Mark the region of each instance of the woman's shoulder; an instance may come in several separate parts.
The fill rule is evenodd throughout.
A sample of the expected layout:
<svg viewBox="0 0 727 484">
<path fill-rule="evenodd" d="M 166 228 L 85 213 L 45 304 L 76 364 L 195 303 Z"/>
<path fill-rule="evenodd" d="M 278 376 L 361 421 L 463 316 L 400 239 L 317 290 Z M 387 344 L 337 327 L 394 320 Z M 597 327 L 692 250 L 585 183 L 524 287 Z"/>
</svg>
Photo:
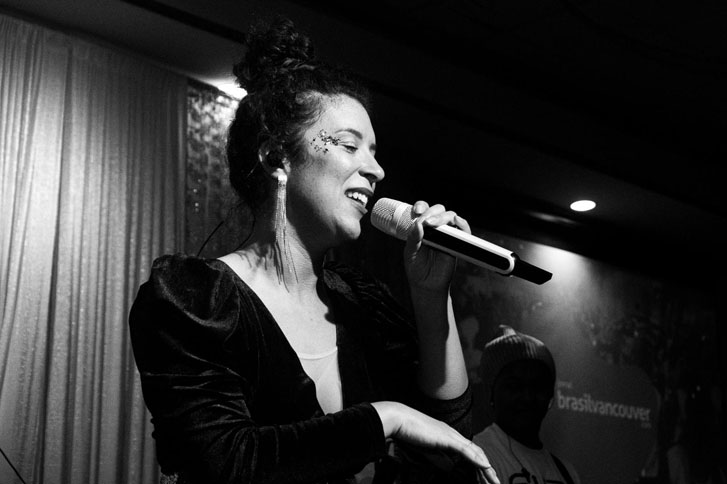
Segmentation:
<svg viewBox="0 0 727 484">
<path fill-rule="evenodd" d="M 225 365 L 231 364 L 229 359 L 235 350 L 243 352 L 251 346 L 250 335 L 258 320 L 249 315 L 256 313 L 244 285 L 236 280 L 236 274 L 221 261 L 214 259 L 206 259 L 180 254 L 159 256 L 153 263 L 148 280 L 142 284 L 130 309 L 128 320 L 132 345 L 137 364 L 148 371 L 153 367 L 162 372 L 169 365 L 186 365 L 188 358 L 198 362 L 220 361 L 227 358 Z"/>
<path fill-rule="evenodd" d="M 152 274 L 175 275 L 203 276 L 215 273 L 220 273 L 229 274 L 230 271 L 225 270 L 226 264 L 221 263 L 220 259 L 212 259 L 200 257 L 183 253 L 175 253 L 162 255 L 155 259 L 152 264 Z"/>
<path fill-rule="evenodd" d="M 216 259 L 207 259 L 178 253 L 165 255 L 154 260 L 148 280 L 140 288 L 137 298 L 137 303 L 144 301 L 176 306 L 188 311 L 201 315 L 213 311 L 231 296 L 238 293 L 236 275 L 226 264 Z"/>
<path fill-rule="evenodd" d="M 186 290 L 193 289 L 197 290 L 201 287 L 213 287 L 222 283 L 234 283 L 234 274 L 226 264 L 217 259 L 202 258 L 181 253 L 162 255 L 153 261 L 149 282 L 156 284 L 162 284 L 166 287 Z"/>
</svg>

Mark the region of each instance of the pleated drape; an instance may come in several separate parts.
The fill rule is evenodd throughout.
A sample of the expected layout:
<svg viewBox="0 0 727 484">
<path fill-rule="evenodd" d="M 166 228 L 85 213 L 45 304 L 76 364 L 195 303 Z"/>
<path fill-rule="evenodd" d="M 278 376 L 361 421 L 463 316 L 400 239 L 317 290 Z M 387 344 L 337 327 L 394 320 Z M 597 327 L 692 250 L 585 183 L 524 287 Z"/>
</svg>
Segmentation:
<svg viewBox="0 0 727 484">
<path fill-rule="evenodd" d="M 184 147 L 186 79 L 129 55 L 11 17 L 0 15 L 0 446 L 27 483 L 158 483 L 149 416 L 144 406 L 128 337 L 127 311 L 155 256 L 182 250 L 184 231 Z M 0 456 L 0 483 L 21 482 Z"/>
</svg>

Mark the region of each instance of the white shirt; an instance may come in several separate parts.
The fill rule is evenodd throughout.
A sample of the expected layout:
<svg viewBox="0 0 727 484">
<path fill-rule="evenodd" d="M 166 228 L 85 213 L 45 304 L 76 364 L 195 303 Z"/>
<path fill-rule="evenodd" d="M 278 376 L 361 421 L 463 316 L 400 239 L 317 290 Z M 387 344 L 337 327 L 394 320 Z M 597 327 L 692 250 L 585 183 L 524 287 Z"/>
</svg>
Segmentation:
<svg viewBox="0 0 727 484">
<path fill-rule="evenodd" d="M 493 423 L 473 438 L 474 442 L 482 447 L 502 484 L 565 484 L 566 480 L 561 474 L 550 453 L 545 448 L 539 449 L 532 449 L 521 444 L 507 435 L 497 424 Z M 575 484 L 580 484 L 579 477 L 571 464 L 560 458 Z"/>
<path fill-rule="evenodd" d="M 297 353 L 306 374 L 312 379 L 315 384 L 317 398 L 323 412 L 327 414 L 339 411 L 343 408 L 342 403 L 342 391 L 338 361 L 338 349 L 336 345 L 331 350 L 318 354 L 311 354 Z"/>
</svg>

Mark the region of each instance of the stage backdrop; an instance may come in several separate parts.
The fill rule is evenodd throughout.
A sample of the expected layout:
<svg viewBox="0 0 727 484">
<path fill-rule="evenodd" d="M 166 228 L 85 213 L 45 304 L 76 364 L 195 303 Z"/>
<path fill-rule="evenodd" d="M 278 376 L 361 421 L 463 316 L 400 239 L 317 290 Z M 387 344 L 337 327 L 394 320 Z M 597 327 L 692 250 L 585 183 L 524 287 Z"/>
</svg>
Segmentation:
<svg viewBox="0 0 727 484">
<path fill-rule="evenodd" d="M 583 483 L 597 484 L 630 483 L 647 479 L 666 479 L 667 455 L 687 423 L 685 404 L 687 400 L 697 400 L 701 394 L 725 396 L 724 373 L 715 350 L 719 347 L 714 301 L 698 290 L 638 275 L 565 251 L 495 234 L 475 231 L 477 235 L 514 251 L 524 259 L 553 272 L 553 279 L 542 286 L 507 277 L 464 263 L 459 265 L 457 278 L 452 290 L 471 381 L 475 390 L 475 424 L 477 433 L 489 423 L 489 389 L 482 384 L 481 349 L 494 335 L 499 324 L 506 324 L 540 339 L 550 348 L 556 361 L 557 377 L 554 403 L 543 425 L 542 435 L 547 447 L 575 464 Z M 720 422 L 718 397 L 702 409 Z M 716 439 L 724 439 L 724 423 Z"/>
</svg>

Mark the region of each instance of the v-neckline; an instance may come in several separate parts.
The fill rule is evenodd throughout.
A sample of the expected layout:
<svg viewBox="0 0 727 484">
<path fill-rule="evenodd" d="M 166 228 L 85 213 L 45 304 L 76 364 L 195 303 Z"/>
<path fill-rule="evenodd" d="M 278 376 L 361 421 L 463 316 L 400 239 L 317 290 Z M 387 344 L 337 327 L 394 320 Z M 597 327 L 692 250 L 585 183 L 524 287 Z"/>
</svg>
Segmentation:
<svg viewBox="0 0 727 484">
<path fill-rule="evenodd" d="M 327 293 L 331 309 L 338 315 L 334 318 L 336 331 L 336 344 L 338 351 L 343 403 L 344 408 L 352 404 L 362 401 L 373 391 L 372 382 L 365 378 L 366 381 L 359 381 L 363 375 L 368 375 L 367 365 L 356 329 L 352 331 L 347 330 L 349 324 L 340 318 L 352 317 L 356 319 L 357 314 L 347 312 L 343 314 L 337 311 L 343 300 L 347 298 L 330 285 L 327 279 L 330 269 L 324 268 L 322 275 L 324 289 Z M 214 260 L 223 265 L 225 271 L 230 271 L 240 288 L 248 294 L 256 304 L 262 309 L 269 320 L 268 324 L 273 325 L 276 332 L 281 336 L 289 358 L 295 361 L 296 368 L 312 383 L 314 383 L 305 372 L 295 350 L 269 309 L 252 287 L 239 276 L 236 271 L 225 262 L 219 259 Z M 336 275 L 334 270 L 332 276 Z"/>
<path fill-rule="evenodd" d="M 237 283 L 242 286 L 246 293 L 250 294 L 255 303 L 263 309 L 266 316 L 270 323 L 274 326 L 276 331 L 281 335 L 291 353 L 297 357 L 297 353 L 278 321 L 270 310 L 268 306 L 254 289 L 240 276 L 236 270 L 223 260 L 215 258 L 215 262 L 223 265 L 226 271 L 231 272 Z M 334 296 L 332 289 L 326 284 L 325 277 L 322 277 L 323 286 L 323 290 L 326 291 L 327 298 L 331 301 Z M 339 327 L 335 322 L 335 316 L 332 323 L 336 329 L 335 345 L 338 346 L 339 342 Z M 334 312 L 334 305 L 332 302 L 329 309 Z"/>
</svg>

